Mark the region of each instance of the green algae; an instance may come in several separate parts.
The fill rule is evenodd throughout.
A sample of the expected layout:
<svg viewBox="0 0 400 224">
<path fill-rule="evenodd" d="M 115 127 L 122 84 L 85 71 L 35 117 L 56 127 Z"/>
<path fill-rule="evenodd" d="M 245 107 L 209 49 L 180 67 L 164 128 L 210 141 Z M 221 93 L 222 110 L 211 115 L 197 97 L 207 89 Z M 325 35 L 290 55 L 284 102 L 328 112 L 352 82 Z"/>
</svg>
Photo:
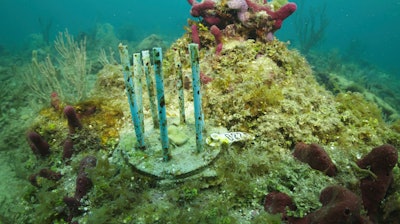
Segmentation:
<svg viewBox="0 0 400 224">
<path fill-rule="evenodd" d="M 274 0 L 269 3 L 275 11 L 279 9 L 283 6 L 288 3 L 288 0 Z"/>
</svg>

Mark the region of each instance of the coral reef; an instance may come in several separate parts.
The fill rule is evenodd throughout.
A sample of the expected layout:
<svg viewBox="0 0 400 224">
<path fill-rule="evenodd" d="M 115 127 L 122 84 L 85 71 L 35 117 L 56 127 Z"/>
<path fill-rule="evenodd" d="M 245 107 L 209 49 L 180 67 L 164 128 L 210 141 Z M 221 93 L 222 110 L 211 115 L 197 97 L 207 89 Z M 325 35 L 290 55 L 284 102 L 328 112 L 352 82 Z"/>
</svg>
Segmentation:
<svg viewBox="0 0 400 224">
<path fill-rule="evenodd" d="M 253 24 L 256 20 L 262 24 L 261 20 L 272 20 L 272 28 L 262 28 L 268 30 L 269 32 L 273 32 L 281 28 L 283 20 L 292 14 L 297 8 L 296 3 L 288 3 L 275 10 L 272 5 L 264 4 L 259 4 L 250 0 L 238 0 L 220 1 L 206 0 L 199 3 L 194 0 L 187 0 L 192 6 L 191 11 L 191 15 L 195 17 L 201 17 L 208 26 L 216 25 L 220 28 L 224 28 L 228 25 L 237 22 L 236 18 L 245 26 L 250 27 L 253 29 L 261 29 L 260 24 Z M 228 12 L 233 10 L 232 15 Z M 263 13 L 259 13 L 257 12 L 265 12 Z"/>
<path fill-rule="evenodd" d="M 217 177 L 197 180 L 192 182 L 159 186 L 158 182 L 133 171 L 115 151 L 120 132 L 124 131 L 123 125 L 132 129 L 129 109 L 124 91 L 124 85 L 120 66 L 107 65 L 100 71 L 93 93 L 97 97 L 73 106 L 83 128 L 70 135 L 68 129 L 68 120 L 62 116 L 62 112 L 50 108 L 42 111 L 32 128 L 50 139 L 57 139 L 49 144 L 57 151 L 56 155 L 51 155 L 47 163 L 63 157 L 62 152 L 66 148 L 64 157 L 69 163 L 59 164 L 55 170 L 67 170 L 56 184 L 70 187 L 53 199 L 62 204 L 68 216 L 57 215 L 58 219 L 86 221 L 96 221 L 102 217 L 106 220 L 133 220 L 137 222 L 154 222 L 160 219 L 173 222 L 191 217 L 194 222 L 213 220 L 217 217 L 221 220 L 240 220 L 245 223 L 251 220 L 277 220 L 271 216 L 264 215 L 259 201 L 268 192 L 283 192 L 293 200 L 293 209 L 286 214 L 287 219 L 300 220 L 321 208 L 321 203 L 316 195 L 323 189 L 332 185 L 340 185 L 355 188 L 357 170 L 349 169 L 359 156 L 367 153 L 368 148 L 388 142 L 399 145 L 396 140 L 399 135 L 387 128 L 375 106 L 356 94 L 333 95 L 316 82 L 305 59 L 295 51 L 288 50 L 286 44 L 276 40 L 265 43 L 252 40 L 225 39 L 223 49 L 218 57 L 213 50 L 214 38 L 211 33 L 201 36 L 200 64 L 203 75 L 207 77 L 207 84 L 203 83 L 204 96 L 203 100 L 206 122 L 225 127 L 230 131 L 245 132 L 257 137 L 253 140 L 231 144 L 213 165 L 217 171 Z M 292 155 L 292 150 L 297 142 L 314 142 L 324 147 L 326 154 L 338 169 L 334 179 L 321 172 L 310 169 L 309 165 L 297 161 Z M 95 155 L 98 159 L 97 165 L 88 171 L 88 175 L 78 178 L 84 184 L 89 177 L 93 186 L 85 185 L 80 191 L 88 193 L 79 201 L 71 197 L 64 196 L 75 192 L 79 162 L 87 155 Z M 167 89 L 173 89 L 175 85 L 172 51 L 167 51 L 164 62 Z M 170 47 L 184 54 L 187 45 L 192 39 L 192 33 L 188 32 Z M 167 91 L 166 99 L 170 116 L 174 116 L 177 103 L 175 91 Z M 182 60 L 183 74 L 190 73 L 189 61 Z M 145 105 L 145 117 L 149 119 L 149 105 Z M 128 205 L 121 197 L 129 198 L 135 202 Z M 203 212 L 184 212 L 197 210 L 201 203 Z M 110 204 L 114 205 L 109 212 L 104 204 Z M 179 210 L 171 214 L 171 208 L 179 206 Z M 46 220 L 50 217 L 38 216 L 36 220 Z M 45 207 L 52 203 L 36 202 Z M 136 214 L 129 217 L 123 214 Z"/>
<path fill-rule="evenodd" d="M 219 55 L 222 49 L 222 32 L 228 37 L 232 35 L 239 34 L 246 39 L 256 39 L 265 42 L 273 40 L 273 36 L 274 32 L 281 28 L 284 19 L 290 16 L 297 8 L 296 3 L 288 3 L 276 8 L 280 4 L 269 5 L 271 4 L 259 4 L 250 0 L 236 0 L 222 1 L 206 0 L 198 3 L 196 0 L 188 0 L 188 4 L 192 5 L 191 11 L 191 15 L 195 17 L 201 17 L 201 25 L 208 27 L 215 38 L 216 46 L 216 54 Z M 198 25 L 192 25 L 191 27 L 193 42 L 200 44 Z"/>
<path fill-rule="evenodd" d="M 263 4 L 250 1 L 209 1 L 198 2 L 191 0 L 192 15 L 203 17 L 198 21 L 189 21 L 186 33 L 165 52 L 163 63 L 165 78 L 165 100 L 169 118 L 178 118 L 177 80 L 174 56 L 179 51 L 182 59 L 181 69 L 186 78 L 183 84 L 186 102 L 191 103 L 190 63 L 188 59 L 187 44 L 196 41 L 202 46 L 199 53 L 205 124 L 219 127 L 225 132 L 248 133 L 246 140 L 219 145 L 221 152 L 207 167 L 216 171 L 211 175 L 188 175 L 187 179 L 170 181 L 142 172 L 127 162 L 120 148 L 134 145 L 134 139 L 120 139 L 127 130 L 133 131 L 121 66 L 114 63 L 106 63 L 98 73 L 93 88 L 84 100 L 71 104 L 60 97 L 46 95 L 49 104 L 38 112 L 29 126 L 33 136 L 29 138 L 35 152 L 43 148 L 44 153 L 32 153 L 28 145 L 24 145 L 22 166 L 30 172 L 22 177 L 33 183 L 18 187 L 23 192 L 15 207 L 19 209 L 16 223 L 176 223 L 186 219 L 188 223 L 281 223 L 281 216 L 266 213 L 284 213 L 285 220 L 300 223 L 315 222 L 328 223 L 332 216 L 343 222 L 369 223 L 363 216 L 366 212 L 362 206 L 379 221 L 388 222 L 396 219 L 400 210 L 399 190 L 400 174 L 396 149 L 400 146 L 399 123 L 388 125 L 382 117 L 381 111 L 374 101 L 367 101 L 362 93 L 340 92 L 335 95 L 317 82 L 305 58 L 295 50 L 290 50 L 287 44 L 271 37 L 285 19 L 295 8 L 293 4 L 280 1 Z M 189 140 L 186 131 L 173 123 L 170 127 L 174 148 Z M 302 149 L 319 158 L 316 166 L 304 163 L 292 156 Z M 145 97 L 144 110 L 145 124 L 151 123 L 150 105 Z M 382 187 L 374 199 L 365 186 Z M 139 159 L 159 155 L 159 150 L 152 156 L 138 151 Z M 372 154 L 360 159 L 373 148 L 384 144 L 391 144 L 396 148 L 386 145 L 374 149 Z M 152 37 L 144 42 L 160 43 L 159 38 Z M 379 208 L 368 206 L 368 202 L 379 204 Z M 295 145 L 299 142 L 314 143 L 309 145 Z M 108 33 L 110 28 L 105 27 L 103 32 Z M 380 181 L 373 181 L 374 174 Z M 159 141 L 157 136 L 150 141 Z"/>
<path fill-rule="evenodd" d="M 336 96 L 317 84 L 305 59 L 295 51 L 288 50 L 287 45 L 277 40 L 267 42 L 239 39 L 225 39 L 223 48 L 218 56 L 214 53 L 215 39 L 210 32 L 200 33 L 202 47 L 200 51 L 200 67 L 203 77 L 207 77 L 207 84 L 203 83 L 203 106 L 207 123 L 225 127 L 229 130 L 250 133 L 256 139 L 234 143 L 227 148 L 212 165 L 216 168 L 217 175 L 186 182 L 165 185 L 136 171 L 120 157 L 117 149 L 119 133 L 123 131 L 122 124 L 132 129 L 129 109 L 124 91 L 121 68 L 117 65 L 107 65 L 100 71 L 93 93 L 94 97 L 72 106 L 83 127 L 69 134 L 68 117 L 64 117 L 62 112 L 52 107 L 42 110 L 32 128 L 46 139 L 55 139 L 49 143 L 54 152 L 47 160 L 35 162 L 34 167 L 46 167 L 50 164 L 58 164 L 50 168 L 64 176 L 56 182 L 47 182 L 38 177 L 35 184 L 42 187 L 29 191 L 37 206 L 28 211 L 36 222 L 55 220 L 87 222 L 112 221 L 125 222 L 174 222 L 185 219 L 195 222 L 205 222 L 216 221 L 234 223 L 249 223 L 253 220 L 268 222 L 279 222 L 276 217 L 265 214 L 261 200 L 269 192 L 283 192 L 292 199 L 293 208 L 285 214 L 288 220 L 303 220 L 310 214 L 322 208 L 318 196 L 320 191 L 331 185 L 341 185 L 356 189 L 358 170 L 351 168 L 353 163 L 370 148 L 388 142 L 396 144 L 399 134 L 390 130 L 380 117 L 379 110 L 362 110 L 367 106 L 374 109 L 373 104 L 354 94 L 345 94 Z M 297 142 L 314 142 L 324 147 L 326 153 L 338 169 L 335 178 L 330 177 L 306 164 L 296 161 L 291 152 Z M 175 85 L 173 54 L 173 50 L 166 52 L 164 63 L 169 116 L 177 116 L 177 100 L 173 89 Z M 87 170 L 85 175 L 80 174 L 80 161 L 90 154 L 98 158 L 96 166 Z M 188 32 L 172 45 L 170 49 L 178 49 L 183 56 L 187 45 L 192 39 L 192 33 Z M 185 75 L 190 73 L 189 61 L 183 59 L 182 68 Z M 61 212 L 43 212 L 58 203 Z M 388 214 L 385 220 L 391 219 L 396 210 L 387 207 Z M 50 193 L 45 189 L 60 189 L 56 192 L 51 192 L 47 201 L 41 199 Z M 150 119 L 149 105 L 145 105 L 145 118 Z M 189 95 L 191 88 L 183 90 Z M 393 197 L 389 190 L 388 199 Z M 323 215 L 318 215 L 319 219 L 323 220 Z M 83 192 L 73 196 L 74 192 Z"/>
</svg>

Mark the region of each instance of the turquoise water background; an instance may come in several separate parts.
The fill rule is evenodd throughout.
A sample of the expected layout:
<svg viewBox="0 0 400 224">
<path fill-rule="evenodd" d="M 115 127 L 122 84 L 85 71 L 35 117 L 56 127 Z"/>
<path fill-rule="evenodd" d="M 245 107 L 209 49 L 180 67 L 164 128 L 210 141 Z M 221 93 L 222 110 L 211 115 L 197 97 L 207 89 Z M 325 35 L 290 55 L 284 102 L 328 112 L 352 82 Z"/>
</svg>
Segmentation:
<svg viewBox="0 0 400 224">
<path fill-rule="evenodd" d="M 186 0 L 153 1 L 125 0 L 106 1 L 102 0 L 71 0 L 67 1 L 57 0 L 0 0 L 0 27 L 1 31 L 0 46 L 9 49 L 18 49 L 24 46 L 30 33 L 41 33 L 40 18 L 45 23 L 52 22 L 50 37 L 55 37 L 58 32 L 67 29 L 72 33 L 88 32 L 98 23 L 111 23 L 117 31 L 120 27 L 133 27 L 131 34 L 133 38 L 141 39 L 153 33 L 158 34 L 169 40 L 176 39 L 184 33 L 183 27 L 190 16 L 190 6 Z M 398 60 L 398 52 L 400 52 L 400 30 L 398 26 L 400 22 L 400 0 L 392 0 L 377 1 L 369 0 L 338 0 L 334 1 L 320 0 L 296 0 L 298 7 L 297 12 L 284 22 L 283 28 L 275 34 L 283 41 L 292 41 L 295 48 L 297 38 L 294 25 L 295 15 L 309 16 L 310 8 L 319 10 L 326 4 L 326 13 L 329 23 L 324 40 L 319 46 L 318 50 L 325 51 L 336 49 L 345 54 L 350 45 L 356 45 L 363 49 L 359 56 L 364 60 L 374 64 L 393 75 L 400 76 L 400 64 Z"/>
</svg>

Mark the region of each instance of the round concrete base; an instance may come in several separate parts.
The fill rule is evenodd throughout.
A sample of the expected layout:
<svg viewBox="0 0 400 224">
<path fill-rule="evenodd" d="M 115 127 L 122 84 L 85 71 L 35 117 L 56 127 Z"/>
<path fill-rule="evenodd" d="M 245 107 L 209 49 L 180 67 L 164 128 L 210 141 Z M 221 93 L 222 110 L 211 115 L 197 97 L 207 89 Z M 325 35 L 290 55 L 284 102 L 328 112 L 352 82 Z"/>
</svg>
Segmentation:
<svg viewBox="0 0 400 224">
<path fill-rule="evenodd" d="M 201 152 L 196 152 L 195 125 L 187 124 L 189 125 L 172 125 L 168 126 L 170 161 L 163 161 L 163 155 L 159 131 L 158 129 L 145 130 L 145 136 L 146 150 L 140 150 L 135 148 L 136 142 L 135 134 L 133 128 L 124 132 L 121 136 L 119 147 L 126 161 L 134 167 L 138 171 L 152 177 L 159 179 L 170 179 L 172 180 L 186 178 L 206 171 L 208 176 L 213 172 L 209 169 L 209 165 L 217 158 L 221 151 L 221 147 L 211 147 L 205 144 Z M 221 129 L 208 127 L 205 133 L 204 140 L 209 134 L 206 133 L 220 132 Z"/>
</svg>

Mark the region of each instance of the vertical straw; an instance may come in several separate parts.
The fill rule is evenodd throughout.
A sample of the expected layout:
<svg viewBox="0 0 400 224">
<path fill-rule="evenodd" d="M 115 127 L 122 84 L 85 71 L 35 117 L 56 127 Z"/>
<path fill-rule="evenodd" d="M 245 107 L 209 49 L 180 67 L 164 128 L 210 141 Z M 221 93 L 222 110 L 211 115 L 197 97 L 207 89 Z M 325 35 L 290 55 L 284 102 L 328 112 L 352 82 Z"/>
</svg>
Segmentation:
<svg viewBox="0 0 400 224">
<path fill-rule="evenodd" d="M 147 88 L 149 97 L 151 113 L 152 115 L 153 124 L 154 128 L 158 129 L 159 128 L 159 124 L 156 106 L 154 88 L 153 79 L 151 76 L 151 70 L 150 55 L 148 50 L 144 50 L 146 51 L 142 51 L 142 57 L 144 72 L 146 79 Z"/>
<path fill-rule="evenodd" d="M 193 95 L 195 119 L 196 137 L 196 142 L 197 152 L 201 152 L 203 149 L 203 139 L 202 134 L 204 122 L 204 119 L 202 109 L 202 103 L 200 79 L 199 63 L 199 59 L 198 44 L 192 43 L 190 44 L 189 45 L 189 51 L 191 59 L 192 75 L 192 79 Z"/>
<path fill-rule="evenodd" d="M 153 48 L 153 56 L 155 76 L 157 93 L 158 108 L 159 118 L 160 134 L 162 146 L 163 154 L 163 161 L 167 161 L 170 159 L 169 148 L 169 143 L 167 125 L 166 110 L 164 92 L 163 76 L 162 65 L 162 49 L 160 48 Z"/>
<path fill-rule="evenodd" d="M 183 81 L 183 77 L 182 68 L 179 50 L 178 49 L 174 49 L 175 54 L 174 57 L 175 66 L 177 78 L 177 84 L 179 100 L 180 118 L 180 124 L 184 124 L 186 123 L 185 112 L 184 98 Z"/>
<path fill-rule="evenodd" d="M 135 97 L 135 90 L 131 75 L 129 57 L 127 47 L 126 45 L 119 44 L 119 50 L 121 59 L 121 63 L 123 67 L 123 72 L 126 90 L 131 112 L 133 124 L 134 124 L 135 132 L 139 148 L 140 149 L 145 149 L 145 145 L 144 140 L 141 124 L 142 124 L 142 121 L 140 121 L 140 117 L 138 113 L 138 110 L 137 105 L 135 102 L 136 98 Z"/>
<path fill-rule="evenodd" d="M 141 122 L 142 133 L 144 133 L 144 123 L 143 104 L 143 98 L 142 83 L 142 79 L 143 75 L 142 70 L 140 57 L 140 53 L 134 53 L 133 56 L 133 60 L 134 74 L 133 72 L 134 86 L 136 95 L 136 99 L 138 110 L 139 117 Z"/>
</svg>

